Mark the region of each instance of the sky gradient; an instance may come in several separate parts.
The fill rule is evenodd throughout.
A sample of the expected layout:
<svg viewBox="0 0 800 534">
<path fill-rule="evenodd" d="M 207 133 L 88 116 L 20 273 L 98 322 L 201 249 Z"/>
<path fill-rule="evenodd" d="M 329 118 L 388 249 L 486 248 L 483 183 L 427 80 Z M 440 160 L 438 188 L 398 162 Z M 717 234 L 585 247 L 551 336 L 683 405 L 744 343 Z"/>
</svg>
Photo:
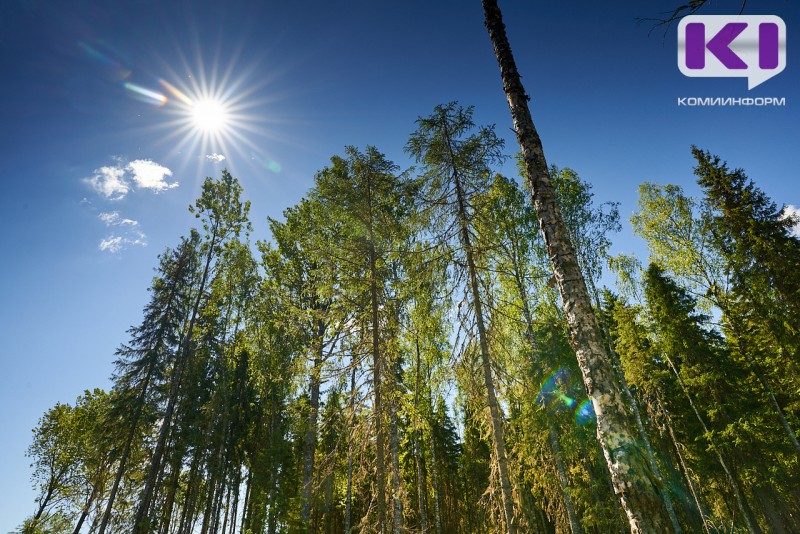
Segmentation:
<svg viewBox="0 0 800 534">
<path fill-rule="evenodd" d="M 187 234 L 195 220 L 186 209 L 198 195 L 204 176 L 218 176 L 224 166 L 241 182 L 252 205 L 253 239 L 268 239 L 267 220 L 298 201 L 312 185 L 314 174 L 347 145 L 374 145 L 404 169 L 411 164 L 402 150 L 417 117 L 452 99 L 475 107 L 476 124 L 495 124 L 510 156 L 516 149 L 509 115 L 479 0 L 421 1 L 184 2 L 67 0 L 62 2 L 8 0 L 0 4 L 0 182 L 0 235 L 5 253 L 0 272 L 3 305 L 0 309 L 0 480 L 0 532 L 12 531 L 35 510 L 26 450 L 39 416 L 57 402 L 72 402 L 85 388 L 109 388 L 114 349 L 127 340 L 126 329 L 139 322 L 158 254 Z M 593 185 L 597 201 L 620 201 L 624 230 L 615 239 L 614 252 L 645 254 L 643 243 L 631 234 L 629 221 L 641 182 L 675 183 L 696 195 L 690 147 L 694 143 L 741 167 L 778 204 L 800 205 L 800 113 L 797 100 L 800 95 L 800 5 L 779 0 L 748 2 L 746 13 L 782 16 L 788 28 L 787 67 L 781 74 L 748 92 L 746 79 L 687 78 L 677 68 L 676 24 L 665 31 L 635 19 L 659 16 L 680 2 L 546 2 L 502 0 L 509 36 L 549 163 L 572 168 Z M 220 135 L 203 135 L 188 121 L 186 100 L 196 100 L 208 94 L 226 101 L 232 122 Z M 786 97 L 785 108 L 678 108 L 678 97 Z M 705 14 L 737 12 L 740 3 L 721 1 Z"/>
</svg>

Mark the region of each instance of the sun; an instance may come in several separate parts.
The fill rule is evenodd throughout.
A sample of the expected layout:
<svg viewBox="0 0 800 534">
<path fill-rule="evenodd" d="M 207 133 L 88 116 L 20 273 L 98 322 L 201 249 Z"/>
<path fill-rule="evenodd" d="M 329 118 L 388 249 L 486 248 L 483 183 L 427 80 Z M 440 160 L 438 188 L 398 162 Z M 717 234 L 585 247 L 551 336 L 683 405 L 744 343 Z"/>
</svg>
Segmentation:
<svg viewBox="0 0 800 534">
<path fill-rule="evenodd" d="M 204 98 L 193 102 L 190 109 L 190 116 L 194 127 L 201 132 L 212 134 L 225 130 L 229 122 L 229 114 L 223 101 L 210 98 Z"/>
<path fill-rule="evenodd" d="M 184 167 L 196 165 L 190 172 L 202 177 L 208 165 L 224 165 L 230 170 L 235 170 L 236 163 L 261 166 L 273 172 L 280 172 L 280 165 L 265 154 L 262 146 L 254 142 L 253 137 L 276 136 L 262 125 L 265 121 L 263 107 L 272 102 L 269 97 L 257 96 L 266 82 L 250 79 L 249 74 L 253 69 L 244 69 L 244 74 L 238 77 L 233 75 L 235 65 L 232 61 L 224 67 L 215 63 L 210 68 L 200 61 L 193 67 L 184 60 L 179 73 L 167 66 L 164 78 L 159 78 L 160 90 L 146 92 L 131 90 L 136 95 L 147 97 L 164 110 L 165 117 L 155 126 L 161 132 L 160 141 Z"/>
</svg>

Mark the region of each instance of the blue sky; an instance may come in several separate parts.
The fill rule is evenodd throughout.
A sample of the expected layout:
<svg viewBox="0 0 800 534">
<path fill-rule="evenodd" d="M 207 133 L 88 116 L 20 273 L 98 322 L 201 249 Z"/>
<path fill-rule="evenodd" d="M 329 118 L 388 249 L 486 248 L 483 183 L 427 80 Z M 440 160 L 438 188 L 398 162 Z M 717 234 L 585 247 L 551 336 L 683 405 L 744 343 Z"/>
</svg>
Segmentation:
<svg viewBox="0 0 800 534">
<path fill-rule="evenodd" d="M 187 233 L 194 220 L 187 211 L 206 175 L 217 176 L 224 165 L 240 180 L 253 207 L 254 238 L 268 238 L 265 220 L 298 201 L 311 185 L 314 173 L 346 145 L 375 145 L 404 168 L 411 164 L 401 151 L 417 117 L 452 99 L 476 106 L 475 122 L 496 124 L 510 154 L 515 151 L 511 122 L 478 0 L 439 1 L 161 2 L 144 0 L 92 1 L 7 0 L 0 5 L 0 170 L 0 229 L 5 259 L 0 264 L 0 407 L 0 532 L 10 531 L 35 509 L 26 449 L 39 415 L 57 402 L 72 402 L 85 388 L 108 387 L 115 347 L 127 340 L 126 329 L 139 322 L 158 253 Z M 641 181 L 679 184 L 696 194 L 689 146 L 697 143 L 742 168 L 778 203 L 800 205 L 800 114 L 797 101 L 800 85 L 800 7 L 781 0 L 748 1 L 746 13 L 781 15 L 788 27 L 787 70 L 749 92 L 746 80 L 686 78 L 677 69 L 676 27 L 652 32 L 634 18 L 657 16 L 680 2 L 543 2 L 508 0 L 500 3 L 549 163 L 571 167 L 592 184 L 598 201 L 619 200 L 626 229 L 616 238 L 615 251 L 643 253 L 643 244 L 632 236 L 628 222 Z M 188 118 L 186 99 L 197 100 L 207 93 L 225 99 L 231 120 L 224 133 L 202 136 Z M 785 108 L 678 108 L 678 97 L 786 97 Z M 738 12 L 739 2 L 719 1 L 710 13 Z"/>
</svg>

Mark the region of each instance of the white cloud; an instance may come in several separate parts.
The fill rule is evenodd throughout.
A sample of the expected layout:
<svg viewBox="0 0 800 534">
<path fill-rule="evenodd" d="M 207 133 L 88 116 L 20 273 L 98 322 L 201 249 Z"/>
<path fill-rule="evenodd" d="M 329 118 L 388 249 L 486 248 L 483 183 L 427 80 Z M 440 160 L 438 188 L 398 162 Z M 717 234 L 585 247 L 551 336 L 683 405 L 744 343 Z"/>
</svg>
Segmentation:
<svg viewBox="0 0 800 534">
<path fill-rule="evenodd" d="M 116 253 L 121 251 L 123 238 L 118 236 L 109 236 L 108 238 L 101 240 L 101 241 L 98 247 L 101 251 L 107 251 L 112 253 Z"/>
<path fill-rule="evenodd" d="M 151 160 L 141 159 L 125 164 L 119 160 L 116 165 L 102 167 L 94 171 L 93 176 L 83 179 L 99 194 L 110 200 L 119 200 L 125 197 L 131 190 L 134 184 L 139 189 L 148 189 L 156 193 L 178 187 L 179 182 L 169 182 L 165 180 L 173 174 L 170 169 Z"/>
<path fill-rule="evenodd" d="M 784 207 L 784 217 L 791 217 L 795 219 L 795 224 L 792 230 L 792 235 L 800 238 L 800 208 L 790 204 Z"/>
<path fill-rule="evenodd" d="M 216 153 L 212 153 L 214 154 L 206 155 L 207 160 L 213 161 L 217 163 L 221 162 L 227 158 L 223 155 Z"/>
<path fill-rule="evenodd" d="M 98 246 L 99 250 L 108 252 L 115 254 L 132 246 L 147 246 L 146 237 L 142 232 L 136 232 L 127 236 L 121 236 L 111 235 L 100 241 Z"/>
<path fill-rule="evenodd" d="M 138 221 L 121 217 L 117 211 L 112 212 L 104 212 L 99 214 L 98 218 L 106 224 L 106 226 L 127 226 L 131 227 L 138 226 Z"/>
<path fill-rule="evenodd" d="M 118 200 L 124 198 L 129 191 L 129 183 L 124 179 L 125 169 L 118 166 L 105 166 L 94 171 L 94 176 L 84 179 L 85 182 L 90 184 L 96 192 L 111 200 Z"/>
<path fill-rule="evenodd" d="M 126 168 L 132 175 L 133 180 L 139 188 L 152 190 L 157 193 L 172 188 L 178 187 L 178 182 L 166 183 L 166 177 L 171 177 L 173 173 L 170 169 L 150 160 L 134 160 L 128 164 Z"/>
</svg>

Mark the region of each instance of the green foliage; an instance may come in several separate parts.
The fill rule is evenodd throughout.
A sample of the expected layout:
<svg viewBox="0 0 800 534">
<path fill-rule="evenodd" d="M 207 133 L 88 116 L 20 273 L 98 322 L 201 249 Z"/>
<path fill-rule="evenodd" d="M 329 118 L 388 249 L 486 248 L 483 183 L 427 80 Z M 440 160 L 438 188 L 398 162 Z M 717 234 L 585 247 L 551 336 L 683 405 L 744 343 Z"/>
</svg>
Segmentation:
<svg viewBox="0 0 800 534">
<path fill-rule="evenodd" d="M 575 519 L 586 532 L 620 532 L 627 523 L 614 496 L 557 293 L 553 284 L 535 213 L 518 181 L 492 172 L 503 161 L 502 144 L 491 127 L 475 127 L 471 109 L 450 102 L 420 120 L 405 149 L 420 165 L 419 174 L 403 173 L 377 149 L 347 147 L 317 174 L 308 196 L 268 223 L 271 239 L 250 247 L 249 207 L 240 184 L 225 170 L 220 179 L 207 179 L 192 210 L 202 226 L 161 255 L 141 320 L 117 351 L 112 392 L 87 391 L 72 404 L 57 404 L 40 418 L 29 450 L 38 500 L 23 532 L 130 532 L 139 510 L 148 531 L 250 533 L 380 531 L 379 495 L 384 494 L 383 528 L 399 523 L 407 532 L 444 532 L 500 532 L 506 521 L 497 435 L 503 438 L 514 521 L 521 532 L 567 532 Z M 763 531 L 798 531 L 800 467 L 790 436 L 800 424 L 798 317 L 800 241 L 789 232 L 795 223 L 739 170 L 732 171 L 716 157 L 694 149 L 703 198 L 691 199 L 677 186 L 643 183 L 633 226 L 651 251 L 648 270 L 636 256 L 609 256 L 611 236 L 620 229 L 617 203 L 596 204 L 590 184 L 568 168 L 551 168 L 552 182 L 579 259 L 635 399 L 684 531 L 738 532 L 750 515 Z M 607 261 L 620 279 L 616 292 L 597 289 Z"/>
</svg>

